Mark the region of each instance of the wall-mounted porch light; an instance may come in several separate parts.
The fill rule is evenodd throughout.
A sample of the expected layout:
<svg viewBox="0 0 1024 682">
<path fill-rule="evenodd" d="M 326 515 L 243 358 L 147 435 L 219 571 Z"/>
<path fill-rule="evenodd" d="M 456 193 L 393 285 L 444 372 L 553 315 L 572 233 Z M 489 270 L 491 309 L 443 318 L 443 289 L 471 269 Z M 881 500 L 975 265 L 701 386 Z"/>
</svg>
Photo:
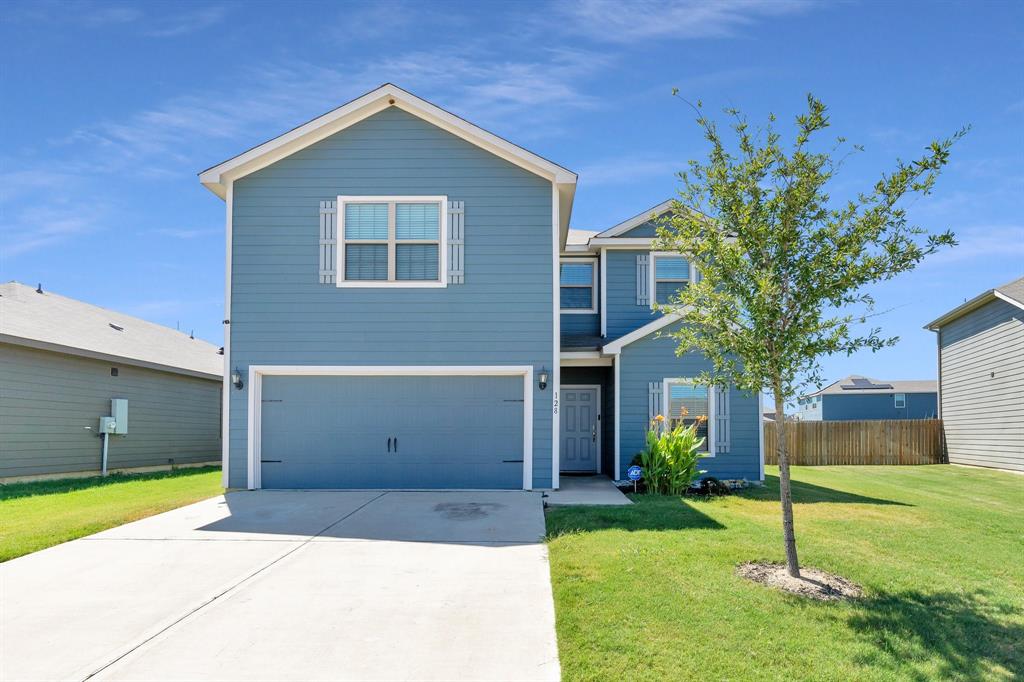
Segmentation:
<svg viewBox="0 0 1024 682">
<path fill-rule="evenodd" d="M 548 371 L 543 366 L 538 375 L 539 383 L 538 381 L 540 390 L 545 390 L 548 384 L 549 376 Z"/>
<path fill-rule="evenodd" d="M 236 367 L 231 375 L 231 382 L 234 387 L 239 390 L 243 389 L 244 384 L 242 378 L 240 370 Z"/>
</svg>

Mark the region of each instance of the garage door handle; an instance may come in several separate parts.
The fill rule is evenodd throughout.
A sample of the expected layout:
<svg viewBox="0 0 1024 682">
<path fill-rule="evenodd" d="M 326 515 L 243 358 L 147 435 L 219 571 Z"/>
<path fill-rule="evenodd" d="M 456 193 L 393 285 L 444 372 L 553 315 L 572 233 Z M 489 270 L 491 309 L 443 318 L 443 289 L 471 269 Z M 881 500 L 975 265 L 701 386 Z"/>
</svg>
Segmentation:
<svg viewBox="0 0 1024 682">
<path fill-rule="evenodd" d="M 391 451 L 391 443 L 392 439 L 393 438 L 389 437 L 387 443 L 388 452 L 390 453 Z"/>
<path fill-rule="evenodd" d="M 394 439 L 394 443 L 395 453 L 399 452 L 398 451 L 398 439 L 396 436 Z"/>
</svg>

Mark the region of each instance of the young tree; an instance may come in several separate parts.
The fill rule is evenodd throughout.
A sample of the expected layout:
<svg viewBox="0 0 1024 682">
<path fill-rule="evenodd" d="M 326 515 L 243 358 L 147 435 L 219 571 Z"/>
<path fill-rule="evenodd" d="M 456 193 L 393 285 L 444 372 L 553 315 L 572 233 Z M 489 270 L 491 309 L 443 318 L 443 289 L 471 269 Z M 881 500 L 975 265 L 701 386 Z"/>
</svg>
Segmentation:
<svg viewBox="0 0 1024 682">
<path fill-rule="evenodd" d="M 897 161 L 894 171 L 883 176 L 871 189 L 839 203 L 825 190 L 848 155 L 843 138 L 821 150 L 811 145 L 829 125 L 825 104 L 809 95 L 807 112 L 797 117 L 795 140 L 785 147 L 771 117 L 765 129 L 752 130 L 738 110 L 727 109 L 734 137 L 732 150 L 698 103 L 693 109 L 710 149 L 706 162 L 690 161 L 688 171 L 678 173 L 683 185 L 670 213 L 662 222 L 655 248 L 678 251 L 693 261 L 700 275 L 663 309 L 684 322 L 670 333 L 678 341 L 677 354 L 696 350 L 708 357 L 714 368 L 700 379 L 707 384 L 732 384 L 751 392 L 771 392 L 778 416 L 804 385 L 821 383 L 820 359 L 827 355 L 888 347 L 899 339 L 883 337 L 880 328 L 863 326 L 873 314 L 873 300 L 862 288 L 913 269 L 923 258 L 942 247 L 956 245 L 952 232 L 931 233 L 908 222 L 904 198 L 929 193 L 947 160 L 952 144 L 966 133 L 966 128 L 947 139 L 932 142 L 922 158 L 909 162 Z M 779 479 L 787 573 L 799 578 L 786 439 L 778 437 Z"/>
</svg>

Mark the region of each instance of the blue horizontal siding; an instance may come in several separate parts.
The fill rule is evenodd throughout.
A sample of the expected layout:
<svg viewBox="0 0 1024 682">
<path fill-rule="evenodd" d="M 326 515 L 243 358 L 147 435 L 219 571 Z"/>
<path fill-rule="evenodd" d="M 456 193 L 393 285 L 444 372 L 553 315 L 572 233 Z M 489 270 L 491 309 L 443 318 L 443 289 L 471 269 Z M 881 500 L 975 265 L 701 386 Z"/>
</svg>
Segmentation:
<svg viewBox="0 0 1024 682">
<path fill-rule="evenodd" d="M 551 183 L 396 108 L 391 108 L 237 181 L 234 188 L 232 257 L 231 364 L 244 372 L 250 364 L 331 365 L 516 364 L 550 368 L 557 360 L 553 346 L 553 302 L 551 238 Z M 442 195 L 465 202 L 465 284 L 429 289 L 354 289 L 318 284 L 319 202 L 339 195 Z M 534 486 L 551 486 L 551 391 L 534 391 Z M 230 392 L 230 485 L 239 488 L 246 484 L 246 389 Z"/>
<path fill-rule="evenodd" d="M 623 478 L 632 458 L 642 450 L 649 421 L 649 383 L 667 378 L 693 376 L 711 369 L 710 361 L 701 354 L 688 353 L 680 357 L 675 356 L 676 343 L 673 339 L 652 334 L 625 347 L 620 356 L 620 465 L 619 478 Z M 730 390 L 730 451 L 701 460 L 701 468 L 707 471 L 707 475 L 725 479 L 742 478 L 757 481 L 760 477 L 759 431 L 762 427 L 757 397 L 733 387 Z"/>
<path fill-rule="evenodd" d="M 649 323 L 661 315 L 652 309 L 647 305 L 636 305 L 636 256 L 649 252 L 638 250 L 610 250 L 605 253 L 608 260 L 606 274 L 607 298 L 607 339 L 613 340 Z"/>
<path fill-rule="evenodd" d="M 861 394 L 839 395 L 823 395 L 822 399 L 821 419 L 831 421 L 921 419 L 936 418 L 938 413 L 937 393 L 906 393 L 906 408 L 896 408 L 894 394 L 865 395 Z"/>
</svg>

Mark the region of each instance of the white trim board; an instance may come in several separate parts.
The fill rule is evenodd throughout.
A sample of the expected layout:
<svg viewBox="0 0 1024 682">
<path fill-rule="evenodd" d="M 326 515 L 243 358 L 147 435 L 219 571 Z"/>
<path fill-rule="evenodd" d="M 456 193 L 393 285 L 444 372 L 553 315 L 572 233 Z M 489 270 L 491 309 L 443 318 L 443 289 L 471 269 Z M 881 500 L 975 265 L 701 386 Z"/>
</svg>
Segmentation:
<svg viewBox="0 0 1024 682">
<path fill-rule="evenodd" d="M 672 205 L 674 199 L 669 199 L 608 229 L 598 233 L 595 237 L 591 239 L 591 244 L 596 239 L 615 237 L 639 226 L 665 213 Z"/>
<path fill-rule="evenodd" d="M 262 379 L 266 376 L 522 376 L 524 389 L 523 458 L 523 490 L 533 490 L 533 392 L 534 370 L 531 365 L 447 366 L 374 366 L 250 365 L 248 373 L 247 448 L 247 487 L 252 490 L 261 488 L 261 469 L 259 465 L 261 450 L 261 431 Z"/>
<path fill-rule="evenodd" d="M 582 390 L 583 389 L 596 389 L 597 412 L 596 417 L 596 422 L 597 463 L 596 470 L 596 474 L 602 474 L 603 464 L 603 441 L 603 415 L 602 392 L 600 384 L 572 384 L 565 385 L 561 388 Z M 568 473 L 578 473 L 574 471 Z"/>
<path fill-rule="evenodd" d="M 555 183 L 563 209 L 559 226 L 562 237 L 567 234 L 569 217 L 578 176 L 571 171 L 510 142 L 420 98 L 391 83 L 385 84 L 285 133 L 203 171 L 199 175 L 200 182 L 218 196 L 225 199 L 227 182 L 239 179 L 303 149 L 392 106 L 399 108 L 524 169 Z"/>
<path fill-rule="evenodd" d="M 678 321 L 682 318 L 682 313 L 673 312 L 666 314 L 639 328 L 623 336 L 618 338 L 602 347 L 601 352 L 606 355 L 613 354 L 617 355 L 626 346 L 645 337 L 654 332 L 658 331 L 668 325 Z"/>
<path fill-rule="evenodd" d="M 231 391 L 233 387 L 230 380 L 233 369 L 230 363 L 231 351 L 231 331 L 230 322 L 232 314 L 231 306 L 233 200 L 233 183 L 228 181 L 226 189 L 226 232 L 224 306 L 223 329 L 224 336 L 223 349 L 224 365 L 222 383 L 222 412 L 221 416 L 222 460 L 222 488 L 230 488 L 230 439 Z"/>
<path fill-rule="evenodd" d="M 559 408 L 561 381 L 560 369 L 561 365 L 559 356 L 561 343 L 560 276 L 560 248 L 562 241 L 558 227 L 562 210 L 561 199 L 556 185 L 552 184 L 552 191 L 552 351 L 551 386 L 552 413 L 551 464 L 551 488 L 557 490 L 560 486 L 560 419 Z"/>
</svg>

